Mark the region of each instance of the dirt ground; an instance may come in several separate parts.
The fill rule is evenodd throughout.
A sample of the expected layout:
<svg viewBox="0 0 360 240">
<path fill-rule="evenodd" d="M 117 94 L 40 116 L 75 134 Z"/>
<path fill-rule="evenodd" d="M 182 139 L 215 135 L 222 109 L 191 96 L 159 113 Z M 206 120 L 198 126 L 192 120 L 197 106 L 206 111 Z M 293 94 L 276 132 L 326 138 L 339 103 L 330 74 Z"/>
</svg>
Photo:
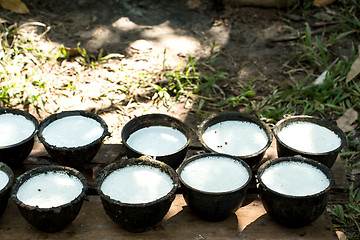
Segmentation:
<svg viewBox="0 0 360 240">
<path fill-rule="evenodd" d="M 97 1 L 93 0 L 61 1 L 24 1 L 31 11 L 31 15 L 18 15 L 1 9 L 4 17 L 20 24 L 31 23 L 22 29 L 29 33 L 33 31 L 40 35 L 46 32 L 39 42 L 39 48 L 58 48 L 62 46 L 73 50 L 78 45 L 86 50 L 91 57 L 96 59 L 100 52 L 104 55 L 117 52 L 121 57 L 112 59 L 100 67 L 81 70 L 81 66 L 75 61 L 64 60 L 59 66 L 45 64 L 42 68 L 42 74 L 50 76 L 54 88 L 49 90 L 48 101 L 44 109 L 36 116 L 40 120 L 55 112 L 72 109 L 83 109 L 95 111 L 106 121 L 113 136 L 105 141 L 112 143 L 120 143 L 120 129 L 129 119 L 145 113 L 156 112 L 166 113 L 179 118 L 187 123 L 194 129 L 203 119 L 203 115 L 196 113 L 193 99 L 181 99 L 170 108 L 153 105 L 150 88 L 131 87 L 129 92 L 118 91 L 119 84 L 125 76 L 119 75 L 109 77 L 110 73 L 118 72 L 121 67 L 132 73 L 156 73 L 163 69 L 176 69 L 180 63 L 186 63 L 189 55 L 208 61 L 215 52 L 218 60 L 213 62 L 209 61 L 202 66 L 201 70 L 211 74 L 226 72 L 228 78 L 217 83 L 225 91 L 214 93 L 226 96 L 239 95 L 241 89 L 255 79 L 256 98 L 272 94 L 273 87 L 288 82 L 287 66 L 292 64 L 296 55 L 296 38 L 286 26 L 290 26 L 300 32 L 304 32 L 306 22 L 315 30 L 321 33 L 321 28 L 331 24 L 332 19 L 327 14 L 330 8 L 314 8 L 302 13 L 300 8 L 281 10 L 273 8 L 264 8 L 223 6 L 216 1 L 184 0 L 175 1 L 157 0 L 121 0 Z M 341 55 L 350 55 L 351 42 L 344 42 L 334 51 Z M 64 95 L 63 82 L 73 84 L 75 80 L 77 91 Z M 108 96 L 101 96 L 105 88 Z M 302 79 L 302 73 L 294 76 Z M 315 68 L 314 73 L 321 73 Z"/>
</svg>

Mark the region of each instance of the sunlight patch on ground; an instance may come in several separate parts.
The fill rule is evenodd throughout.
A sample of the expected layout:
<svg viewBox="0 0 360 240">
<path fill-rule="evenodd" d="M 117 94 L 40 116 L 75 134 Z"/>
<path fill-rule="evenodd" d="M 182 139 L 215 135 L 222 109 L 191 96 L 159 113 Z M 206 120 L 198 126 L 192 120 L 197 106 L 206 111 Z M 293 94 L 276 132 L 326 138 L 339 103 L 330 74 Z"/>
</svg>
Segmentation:
<svg viewBox="0 0 360 240">
<path fill-rule="evenodd" d="M 131 31 L 136 29 L 140 27 L 140 26 L 133 22 L 127 17 L 122 17 L 120 18 L 112 24 L 113 27 L 118 29 L 122 31 Z"/>
<path fill-rule="evenodd" d="M 172 28 L 169 21 L 165 21 L 165 22 L 155 26 L 151 26 L 139 25 L 133 22 L 128 17 L 122 17 L 113 23 L 112 26 L 122 32 L 134 31 L 139 31 L 139 39 L 129 44 L 131 49 L 141 52 L 147 52 L 151 51 L 151 55 L 156 58 L 160 58 L 160 62 L 166 60 L 167 64 L 173 67 L 177 66 L 181 60 L 179 56 L 185 57 L 189 54 L 193 55 L 197 52 L 204 52 L 203 50 L 210 46 L 202 46 L 200 40 L 190 36 L 181 30 Z M 101 39 L 94 39 L 94 42 L 99 45 L 101 44 Z M 166 56 L 163 55 L 166 48 Z"/>
</svg>

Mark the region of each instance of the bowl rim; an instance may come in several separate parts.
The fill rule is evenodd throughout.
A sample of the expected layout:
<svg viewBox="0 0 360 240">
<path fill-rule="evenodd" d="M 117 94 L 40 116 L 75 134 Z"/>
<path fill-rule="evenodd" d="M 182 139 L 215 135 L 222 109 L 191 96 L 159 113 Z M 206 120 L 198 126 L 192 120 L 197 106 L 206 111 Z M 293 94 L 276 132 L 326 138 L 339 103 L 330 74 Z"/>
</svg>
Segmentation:
<svg viewBox="0 0 360 240">
<path fill-rule="evenodd" d="M 3 162 L 0 162 L 0 171 L 6 172 L 5 173 L 8 177 L 9 178 L 7 183 L 4 187 L 0 189 L 0 195 L 7 191 L 10 187 L 11 188 L 14 182 L 14 174 L 12 170 L 8 165 Z"/>
<path fill-rule="evenodd" d="M 144 155 L 152 157 L 164 157 L 171 156 L 180 152 L 185 149 L 190 145 L 191 139 L 190 128 L 184 122 L 177 118 L 166 114 L 158 113 L 153 113 L 149 114 L 145 114 L 134 118 L 127 122 L 123 127 L 121 131 L 121 139 L 124 146 L 128 148 L 132 151 L 140 155 Z M 176 151 L 171 153 L 161 155 L 151 156 L 143 153 L 135 149 L 128 144 L 127 141 L 131 134 L 125 140 L 125 135 L 124 131 L 128 126 L 136 121 L 139 121 L 145 118 L 149 118 L 154 117 L 160 118 L 158 117 L 164 117 L 166 118 L 174 121 L 182 127 L 184 131 L 177 129 L 175 130 L 179 130 L 182 134 L 184 134 L 187 140 L 187 142 L 180 148 Z M 158 124 L 156 125 L 152 125 L 148 127 L 155 126 L 161 126 L 173 128 L 174 127 L 163 125 Z M 133 133 L 137 131 L 138 130 L 135 131 L 131 133 Z M 137 130 L 141 129 L 143 128 L 140 128 Z"/>
<path fill-rule="evenodd" d="M 102 141 L 105 137 L 110 136 L 106 122 L 98 115 L 94 113 L 88 111 L 80 110 L 72 110 L 68 111 L 63 111 L 58 113 L 52 114 L 43 120 L 39 125 L 37 135 L 41 143 L 45 146 L 49 148 L 54 149 L 61 151 L 62 151 L 85 150 L 94 145 Z M 80 116 L 90 118 L 96 121 L 100 124 L 104 131 L 100 137 L 85 145 L 78 146 L 76 147 L 72 147 L 58 146 L 48 143 L 43 135 L 43 130 L 50 124 L 55 121 L 64 118 L 69 117 L 72 116 Z"/>
<path fill-rule="evenodd" d="M 290 156 L 286 157 L 282 157 L 269 160 L 265 162 L 258 168 L 256 176 L 257 181 L 259 185 L 258 188 L 262 188 L 265 190 L 277 195 L 291 199 L 307 199 L 322 195 L 330 191 L 335 184 L 334 176 L 331 170 L 324 165 L 314 160 L 300 156 Z M 280 193 L 270 188 L 263 182 L 261 178 L 262 174 L 266 171 L 266 168 L 279 163 L 283 163 L 284 162 L 299 162 L 307 164 L 312 166 L 320 170 L 326 177 L 329 181 L 329 186 L 319 192 L 313 194 L 297 196 Z"/>
<path fill-rule="evenodd" d="M 40 212 L 60 212 L 61 209 L 68 207 L 77 203 L 81 201 L 86 197 L 86 193 L 88 188 L 88 185 L 86 179 L 81 172 L 73 168 L 65 166 L 57 165 L 47 165 L 45 166 L 40 166 L 32 169 L 24 173 L 17 177 L 11 191 L 11 197 L 17 206 L 29 210 L 36 210 Z M 17 194 L 18 190 L 24 182 L 33 177 L 42 174 L 46 173 L 49 172 L 61 172 L 75 177 L 79 179 L 83 186 L 80 194 L 70 202 L 55 207 L 43 208 L 26 204 L 19 199 L 18 200 Z"/>
<path fill-rule="evenodd" d="M 19 142 L 10 145 L 4 146 L 0 146 L 0 150 L 3 149 L 7 149 L 19 146 L 25 143 L 34 138 L 34 137 L 37 133 L 38 132 L 39 124 L 38 120 L 31 114 L 28 112 L 22 110 L 9 108 L 0 108 L 0 115 L 7 114 L 9 114 L 20 115 L 24 117 L 28 120 L 32 122 L 33 122 L 35 128 L 34 129 L 33 133 L 28 137 Z"/>
<path fill-rule="evenodd" d="M 263 153 L 271 146 L 273 139 L 273 134 L 271 130 L 267 124 L 266 124 L 259 118 L 257 116 L 242 112 L 226 111 L 228 112 L 216 113 L 212 114 L 204 120 L 202 122 L 198 127 L 197 134 L 199 140 L 202 146 L 207 150 L 211 152 L 228 155 L 244 159 L 255 157 Z M 264 131 L 266 135 L 268 140 L 266 145 L 261 149 L 251 154 L 241 156 L 239 155 L 233 155 L 225 153 L 218 152 L 209 147 L 204 141 L 202 136 L 206 129 L 216 124 L 222 122 L 226 121 L 231 121 L 250 122 L 255 124 L 259 126 Z M 224 116 L 229 116 L 232 118 L 226 120 L 216 121 Z M 211 121 L 215 121 L 214 123 L 206 127 L 205 128 L 206 124 L 210 123 Z"/>
<path fill-rule="evenodd" d="M 180 183 L 186 187 L 196 192 L 208 195 L 212 195 L 216 196 L 221 195 L 231 194 L 240 190 L 245 189 L 247 188 L 253 176 L 252 171 L 249 165 L 242 159 L 241 158 L 230 155 L 219 153 L 212 152 L 210 153 L 201 153 L 190 157 L 181 163 L 177 171 Z M 187 165 L 192 162 L 202 158 L 206 158 L 209 157 L 221 157 L 228 158 L 240 163 L 247 170 L 248 174 L 249 175 L 247 180 L 244 184 L 239 187 L 236 188 L 229 191 L 217 192 L 213 192 L 201 190 L 193 187 L 188 184 L 182 179 L 181 174 L 181 173 L 186 166 Z"/>
<path fill-rule="evenodd" d="M 304 115 L 297 115 L 293 116 L 287 116 L 276 123 L 272 130 L 273 130 L 273 134 L 277 142 L 289 149 L 289 150 L 303 154 L 311 156 L 311 155 L 316 156 L 323 156 L 338 152 L 344 147 L 346 143 L 346 139 L 345 135 L 341 129 L 335 125 L 331 123 L 331 122 L 324 119 L 312 116 Z M 303 151 L 289 146 L 285 143 L 279 138 L 278 134 L 281 130 L 283 128 L 282 125 L 286 124 L 285 125 L 284 127 L 294 122 L 309 122 L 326 128 L 331 131 L 339 137 L 341 142 L 339 146 L 338 147 L 334 149 L 329 151 L 316 153 L 312 152 Z M 281 129 L 279 128 L 282 127 Z"/>
<path fill-rule="evenodd" d="M 124 207 L 147 207 L 152 206 L 167 199 L 170 199 L 173 195 L 174 197 L 179 186 L 179 180 L 175 170 L 165 163 L 161 161 L 155 160 L 148 156 L 144 155 L 138 158 L 123 159 L 118 160 L 109 164 L 102 169 L 98 174 L 95 180 L 95 187 L 97 192 L 100 197 L 108 202 L 114 203 L 117 205 Z M 143 203 L 126 203 L 119 200 L 114 199 L 104 193 L 101 189 L 102 184 L 105 179 L 113 172 L 119 169 L 131 166 L 141 166 L 144 165 L 155 168 L 159 168 L 162 172 L 166 173 L 169 176 L 173 183 L 172 189 L 165 195 L 155 200 L 149 202 Z M 150 163 L 156 164 L 156 166 L 150 165 Z M 171 176 L 167 171 L 171 172 Z M 124 167 L 120 165 L 125 164 Z M 161 170 L 165 169 L 165 171 Z"/>
</svg>

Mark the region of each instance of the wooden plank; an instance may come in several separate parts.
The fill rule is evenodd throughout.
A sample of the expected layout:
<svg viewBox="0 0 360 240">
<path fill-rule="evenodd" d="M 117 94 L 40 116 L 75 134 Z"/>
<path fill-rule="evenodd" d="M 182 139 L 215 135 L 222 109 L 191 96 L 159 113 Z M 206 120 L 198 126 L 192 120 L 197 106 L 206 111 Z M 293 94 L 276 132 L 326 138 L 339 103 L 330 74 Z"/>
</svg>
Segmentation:
<svg viewBox="0 0 360 240">
<path fill-rule="evenodd" d="M 107 240 L 116 239 L 229 239 L 323 239 L 325 240 L 336 239 L 336 234 L 331 229 L 331 224 L 328 216 L 326 212 L 318 219 L 313 223 L 308 226 L 299 228 L 288 228 L 280 225 L 273 221 L 264 209 L 260 200 L 254 195 L 250 196 L 246 201 L 246 205 L 240 208 L 236 213 L 225 220 L 220 222 L 210 222 L 204 221 L 195 216 L 186 205 L 181 195 L 178 194 L 169 211 L 162 222 L 156 225 L 152 230 L 142 233 L 130 233 L 124 230 L 107 216 L 101 204 L 99 196 L 89 196 L 87 201 L 85 201 L 81 210 L 77 218 L 65 230 L 55 233 L 45 233 L 40 231 L 33 227 L 23 219 L 13 201 L 9 201 L 8 207 L 2 217 L 0 217 L 0 235 L 2 240 L 25 239 L 103 239 Z"/>
<path fill-rule="evenodd" d="M 344 168 L 345 164 L 344 160 L 339 157 L 338 157 L 333 166 L 331 169 L 334 175 L 335 183 L 330 192 L 329 201 L 328 203 L 333 204 L 343 204 L 348 202 L 349 200 L 349 186 L 350 186 L 345 169 Z"/>
</svg>

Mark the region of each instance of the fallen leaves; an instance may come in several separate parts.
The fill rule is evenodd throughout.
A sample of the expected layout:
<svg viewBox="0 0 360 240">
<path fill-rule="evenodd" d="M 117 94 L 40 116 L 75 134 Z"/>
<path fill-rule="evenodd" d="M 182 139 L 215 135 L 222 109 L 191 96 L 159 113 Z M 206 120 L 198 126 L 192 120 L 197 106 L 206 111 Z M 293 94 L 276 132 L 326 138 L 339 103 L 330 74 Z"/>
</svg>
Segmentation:
<svg viewBox="0 0 360 240">
<path fill-rule="evenodd" d="M 338 127 L 344 132 L 349 132 L 355 130 L 355 128 L 358 127 L 354 124 L 353 124 L 358 118 L 358 114 L 356 110 L 352 108 L 351 108 L 345 112 L 336 122 Z"/>
<path fill-rule="evenodd" d="M 29 14 L 30 12 L 26 5 L 20 0 L 0 0 L 0 4 L 2 7 L 3 8 L 12 11 L 16 13 L 23 14 Z"/>
<path fill-rule="evenodd" d="M 346 78 L 346 82 L 348 82 L 355 78 L 358 74 L 359 76 L 360 70 L 360 44 L 358 47 L 358 51 L 359 53 L 357 58 L 352 65 L 350 70 Z"/>
</svg>

